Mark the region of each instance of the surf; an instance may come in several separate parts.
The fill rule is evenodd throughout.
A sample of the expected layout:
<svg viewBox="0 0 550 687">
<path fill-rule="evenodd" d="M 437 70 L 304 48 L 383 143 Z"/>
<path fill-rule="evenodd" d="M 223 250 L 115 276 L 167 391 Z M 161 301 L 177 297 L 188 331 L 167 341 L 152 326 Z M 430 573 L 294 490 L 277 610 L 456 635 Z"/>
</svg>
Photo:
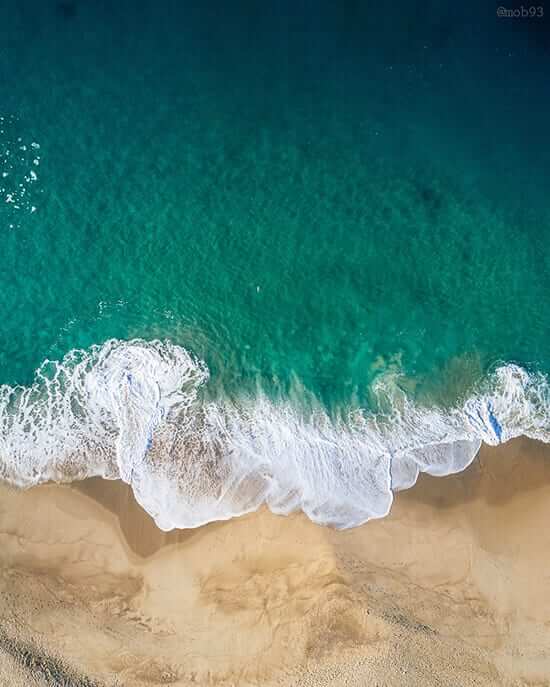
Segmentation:
<svg viewBox="0 0 550 687">
<path fill-rule="evenodd" d="M 197 527 L 212 521 L 233 518 L 265 505 L 282 516 L 301 509 L 315 523 L 346 529 L 389 514 L 394 492 L 413 487 L 420 473 L 442 476 L 462 471 L 474 460 L 482 443 L 495 445 L 521 435 L 550 443 L 550 391 L 547 377 L 514 364 L 501 364 L 489 374 L 472 394 L 448 408 L 414 402 L 402 388 L 398 370 L 378 376 L 371 391 L 381 411 L 349 406 L 331 414 L 315 398 L 301 404 L 297 398 L 271 398 L 263 392 L 238 398 L 211 397 L 206 393 L 211 375 L 205 362 L 171 341 L 111 340 L 86 350 L 73 350 L 60 361 L 45 360 L 30 386 L 0 385 L 0 479 L 23 489 L 47 482 L 70 482 L 96 476 L 130 483 L 139 503 L 163 530 Z"/>
</svg>

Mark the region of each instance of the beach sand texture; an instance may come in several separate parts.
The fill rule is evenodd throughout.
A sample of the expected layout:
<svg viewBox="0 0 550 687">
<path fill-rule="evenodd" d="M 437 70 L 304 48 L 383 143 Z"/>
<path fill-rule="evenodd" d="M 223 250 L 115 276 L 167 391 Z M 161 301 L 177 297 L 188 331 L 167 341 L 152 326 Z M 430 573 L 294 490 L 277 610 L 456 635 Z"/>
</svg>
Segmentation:
<svg viewBox="0 0 550 687">
<path fill-rule="evenodd" d="M 390 517 L 342 532 L 317 526 L 300 514 L 280 518 L 264 510 L 235 520 L 210 524 L 196 530 L 162 533 L 137 504 L 126 484 L 93 479 L 71 486 L 46 485 L 24 492 L 0 488 L 0 685 L 62 685 L 78 687 L 167 685 L 300 686 L 425 686 L 550 685 L 550 447 L 520 438 L 498 448 L 483 447 L 477 460 L 465 473 L 444 478 L 423 477 L 412 490 L 397 495 Z"/>
</svg>

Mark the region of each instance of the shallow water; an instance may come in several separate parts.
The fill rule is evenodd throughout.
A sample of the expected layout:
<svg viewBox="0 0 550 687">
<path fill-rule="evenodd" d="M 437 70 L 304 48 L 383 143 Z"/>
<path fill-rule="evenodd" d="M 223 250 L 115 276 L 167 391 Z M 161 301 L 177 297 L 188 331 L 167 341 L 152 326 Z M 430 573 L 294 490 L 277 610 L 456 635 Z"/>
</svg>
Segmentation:
<svg viewBox="0 0 550 687">
<path fill-rule="evenodd" d="M 419 468 L 439 474 L 464 468 L 483 441 L 494 443 L 522 433 L 548 440 L 550 229 L 546 176 L 550 160 L 547 18 L 500 19 L 492 8 L 394 5 L 391 9 L 356 3 L 238 3 L 104 3 L 81 2 L 9 4 L 1 31 L 0 222 L 2 241 L 0 355 L 0 470 L 4 477 L 20 484 L 98 474 L 130 481 L 140 500 L 163 527 L 190 526 L 244 512 L 264 501 L 281 513 L 300 507 L 319 522 L 348 526 L 388 512 L 392 489 L 413 484 Z"/>
</svg>

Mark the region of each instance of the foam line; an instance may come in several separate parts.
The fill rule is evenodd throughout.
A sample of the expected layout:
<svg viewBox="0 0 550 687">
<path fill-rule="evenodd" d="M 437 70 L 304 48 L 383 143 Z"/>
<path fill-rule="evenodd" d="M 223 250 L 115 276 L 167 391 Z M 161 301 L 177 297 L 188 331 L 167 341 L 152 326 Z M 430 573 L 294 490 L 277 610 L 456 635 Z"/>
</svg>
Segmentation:
<svg viewBox="0 0 550 687">
<path fill-rule="evenodd" d="M 438 476 L 459 472 L 471 463 L 483 442 L 496 445 L 521 434 L 550 443 L 550 397 L 547 377 L 530 373 L 516 365 L 503 365 L 492 373 L 474 395 L 450 409 L 418 406 L 399 390 L 395 373 L 379 379 L 372 392 L 384 398 L 390 410 L 381 415 L 352 409 L 335 419 L 313 404 L 270 400 L 264 395 L 233 401 L 206 402 L 200 392 L 210 377 L 205 364 L 180 347 L 165 341 L 110 341 L 86 351 L 73 350 L 61 361 L 44 361 L 31 386 L 0 386 L 0 478 L 24 488 L 50 480 L 66 482 L 97 475 L 130 483 L 138 500 L 163 530 L 199 526 L 210 521 L 227 519 L 253 510 L 265 503 L 275 513 L 286 514 L 301 508 L 316 523 L 345 528 L 388 514 L 395 491 L 412 487 L 421 471 Z"/>
</svg>

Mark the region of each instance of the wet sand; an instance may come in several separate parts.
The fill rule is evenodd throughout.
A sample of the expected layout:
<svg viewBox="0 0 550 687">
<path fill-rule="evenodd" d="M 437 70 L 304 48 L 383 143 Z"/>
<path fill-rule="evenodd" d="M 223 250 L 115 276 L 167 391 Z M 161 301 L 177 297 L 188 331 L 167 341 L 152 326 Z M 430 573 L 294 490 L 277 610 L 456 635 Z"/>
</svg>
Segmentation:
<svg viewBox="0 0 550 687">
<path fill-rule="evenodd" d="M 0 486 L 0 685 L 135 686 L 158 685 L 373 686 L 550 685 L 550 458 L 550 447 L 521 438 L 496 449 L 484 447 L 475 463 L 463 474 L 442 478 L 423 477 L 412 490 L 397 495 L 390 517 L 344 532 L 316 526 L 300 514 L 280 518 L 264 510 L 239 519 L 185 531 L 162 533 L 138 506 L 126 484 L 92 479 L 73 486 L 46 485 L 22 492 Z"/>
</svg>

